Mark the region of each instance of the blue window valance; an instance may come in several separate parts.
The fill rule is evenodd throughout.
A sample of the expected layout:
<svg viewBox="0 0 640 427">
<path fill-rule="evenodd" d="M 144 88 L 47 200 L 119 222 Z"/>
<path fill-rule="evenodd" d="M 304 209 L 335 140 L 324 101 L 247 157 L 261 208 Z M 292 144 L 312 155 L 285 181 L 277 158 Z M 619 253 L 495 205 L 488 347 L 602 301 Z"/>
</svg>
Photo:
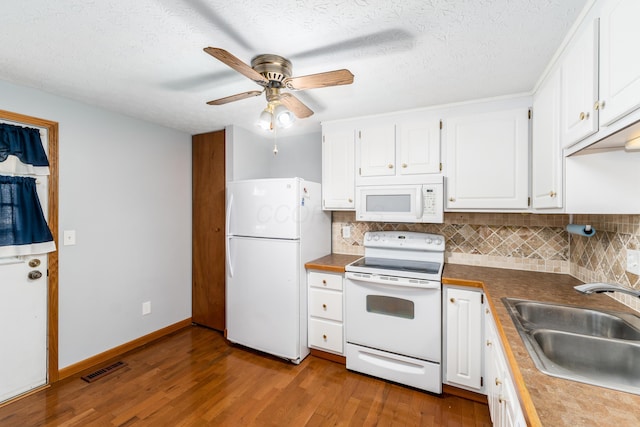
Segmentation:
<svg viewBox="0 0 640 427">
<path fill-rule="evenodd" d="M 13 177 L 0 175 L 0 257 L 39 254 L 55 251 L 55 245 L 52 234 L 45 220 L 36 190 L 36 179 L 31 177 Z"/>
<path fill-rule="evenodd" d="M 19 126 L 4 123 L 0 123 L 0 173 L 15 174 L 49 175 L 49 162 L 41 141 L 40 133 L 39 129 Z"/>
</svg>

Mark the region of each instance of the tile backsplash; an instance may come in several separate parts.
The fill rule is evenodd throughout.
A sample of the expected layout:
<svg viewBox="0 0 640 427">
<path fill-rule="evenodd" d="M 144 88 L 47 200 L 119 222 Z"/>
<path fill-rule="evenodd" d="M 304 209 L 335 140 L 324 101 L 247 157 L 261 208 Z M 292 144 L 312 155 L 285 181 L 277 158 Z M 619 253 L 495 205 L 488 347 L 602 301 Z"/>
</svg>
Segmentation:
<svg viewBox="0 0 640 427">
<path fill-rule="evenodd" d="M 554 214 L 449 213 L 445 213 L 443 224 L 421 224 L 356 222 L 354 212 L 335 212 L 332 217 L 332 237 L 333 253 L 364 255 L 363 238 L 365 232 L 393 230 L 415 231 L 442 234 L 446 241 L 445 262 L 457 264 L 478 265 L 490 267 L 569 274 L 585 282 L 597 281 L 615 283 L 640 290 L 640 276 L 626 272 L 626 249 L 640 249 L 640 215 L 580 215 Z M 565 229 L 571 218 L 575 224 L 591 224 L 597 231 L 591 238 L 567 233 Z M 640 299 L 617 293 L 613 297 L 640 311 Z M 350 237 L 344 239 L 342 231 L 345 226 L 350 227 Z"/>
</svg>

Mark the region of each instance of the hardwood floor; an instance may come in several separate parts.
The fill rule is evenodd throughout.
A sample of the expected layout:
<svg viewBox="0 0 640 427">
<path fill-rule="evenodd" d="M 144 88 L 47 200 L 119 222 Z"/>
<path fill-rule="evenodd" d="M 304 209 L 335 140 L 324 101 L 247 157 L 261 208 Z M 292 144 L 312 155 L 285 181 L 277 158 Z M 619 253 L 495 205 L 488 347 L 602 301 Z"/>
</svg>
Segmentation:
<svg viewBox="0 0 640 427">
<path fill-rule="evenodd" d="M 127 366 L 91 383 L 84 382 L 79 375 L 65 379 L 41 391 L 0 408 L 0 426 L 231 426 L 453 426 L 491 426 L 487 405 L 448 395 L 436 396 L 348 371 L 343 365 L 312 356 L 307 357 L 299 366 L 227 343 L 219 332 L 192 326 L 121 357 Z"/>
</svg>

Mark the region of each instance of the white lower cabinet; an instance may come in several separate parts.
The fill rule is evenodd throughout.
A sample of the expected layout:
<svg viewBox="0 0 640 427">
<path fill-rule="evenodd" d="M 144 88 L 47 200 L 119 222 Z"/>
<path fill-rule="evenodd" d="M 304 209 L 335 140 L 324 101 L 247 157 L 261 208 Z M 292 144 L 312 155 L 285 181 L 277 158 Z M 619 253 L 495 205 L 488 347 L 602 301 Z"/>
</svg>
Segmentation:
<svg viewBox="0 0 640 427">
<path fill-rule="evenodd" d="M 444 318 L 443 324 L 445 357 L 444 375 L 445 383 L 477 392 L 483 392 L 483 372 L 482 343 L 483 325 L 482 307 L 484 300 L 482 291 L 473 289 L 462 289 L 445 285 L 443 294 Z"/>
<path fill-rule="evenodd" d="M 501 344 L 495 323 L 490 310 L 486 307 L 485 312 L 485 371 L 487 382 L 486 387 L 488 402 L 492 422 L 495 427 L 527 427 L 525 417 L 519 402 L 513 378 L 508 367 L 506 356 Z"/>
<path fill-rule="evenodd" d="M 337 354 L 344 355 L 344 298 L 343 287 L 344 275 L 337 273 L 321 272 L 312 270 L 307 272 L 308 292 L 308 347 Z"/>
</svg>

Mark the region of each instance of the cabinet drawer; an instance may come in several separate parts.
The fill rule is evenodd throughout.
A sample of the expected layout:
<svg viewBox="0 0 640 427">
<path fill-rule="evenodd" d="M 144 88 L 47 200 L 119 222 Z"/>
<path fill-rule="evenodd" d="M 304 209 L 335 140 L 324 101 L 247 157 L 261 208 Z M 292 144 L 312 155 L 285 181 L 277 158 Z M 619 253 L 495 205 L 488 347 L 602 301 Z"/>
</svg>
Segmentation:
<svg viewBox="0 0 640 427">
<path fill-rule="evenodd" d="M 309 315 L 337 321 L 342 321 L 343 315 L 342 293 L 334 291 L 327 291 L 320 289 L 311 288 L 309 291 Z"/>
<path fill-rule="evenodd" d="M 342 354 L 343 352 L 343 333 L 342 324 L 333 322 L 316 319 L 310 319 L 308 327 L 308 346 L 328 350 Z"/>
<path fill-rule="evenodd" d="M 343 290 L 342 283 L 343 276 L 339 274 L 324 273 L 312 271 L 308 275 L 308 282 L 310 286 L 315 287 L 328 289 Z"/>
</svg>

